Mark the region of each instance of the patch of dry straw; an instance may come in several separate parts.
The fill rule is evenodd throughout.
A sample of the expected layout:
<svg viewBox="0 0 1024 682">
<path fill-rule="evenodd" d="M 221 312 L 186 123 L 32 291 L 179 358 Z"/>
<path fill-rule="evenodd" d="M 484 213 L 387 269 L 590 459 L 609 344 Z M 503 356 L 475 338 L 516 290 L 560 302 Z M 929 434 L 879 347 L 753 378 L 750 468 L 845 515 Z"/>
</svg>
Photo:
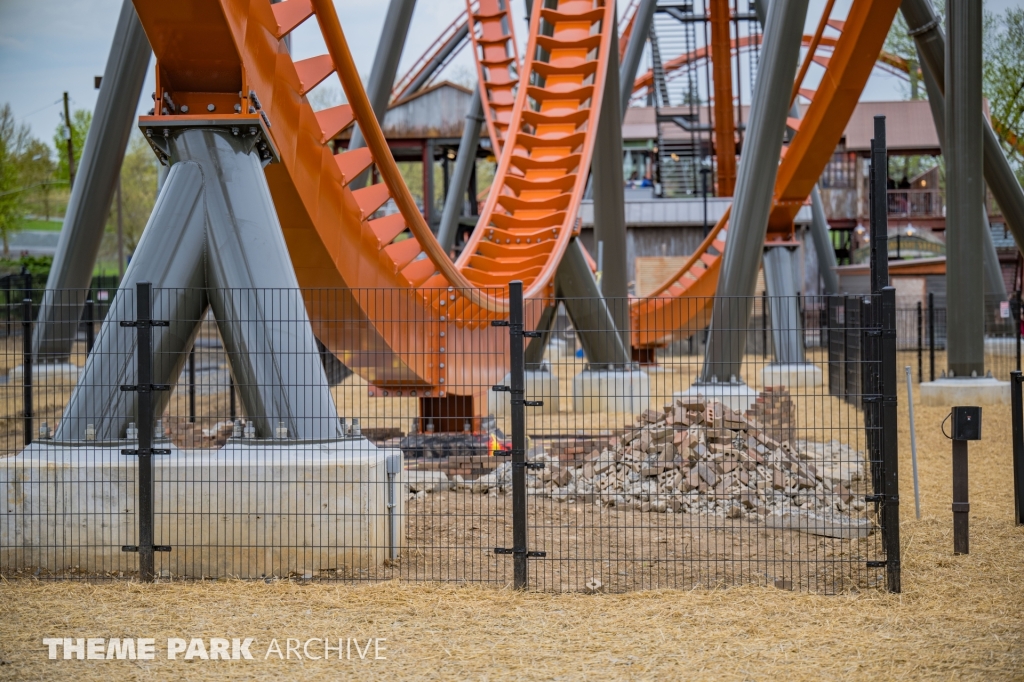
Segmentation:
<svg viewBox="0 0 1024 682">
<path fill-rule="evenodd" d="M 924 516 L 914 520 L 907 413 L 901 394 L 901 478 L 903 557 L 903 595 L 871 591 L 830 597 L 754 587 L 600 595 L 516 593 L 507 589 L 395 583 L 356 585 L 227 582 L 159 585 L 13 582 L 0 586 L 0 678 L 33 679 L 265 679 L 683 679 L 1024 679 L 1024 528 L 1013 527 L 1009 409 L 987 408 L 984 417 L 985 440 L 971 448 L 971 555 L 952 557 L 949 444 L 938 431 L 946 409 L 918 407 L 918 433 Z M 47 661 L 42 637 L 155 637 L 162 651 L 165 637 L 256 636 L 255 661 L 172 662 L 161 656 L 155 661 Z M 296 661 L 262 660 L 270 639 L 325 637 L 387 637 L 385 661 Z"/>
</svg>

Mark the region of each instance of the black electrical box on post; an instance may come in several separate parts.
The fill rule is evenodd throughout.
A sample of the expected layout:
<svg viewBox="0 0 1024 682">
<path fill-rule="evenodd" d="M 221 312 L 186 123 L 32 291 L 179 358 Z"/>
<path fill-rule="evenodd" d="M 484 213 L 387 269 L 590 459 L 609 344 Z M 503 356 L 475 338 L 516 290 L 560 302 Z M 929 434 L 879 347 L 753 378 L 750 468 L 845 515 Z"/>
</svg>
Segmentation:
<svg viewBox="0 0 1024 682">
<path fill-rule="evenodd" d="M 982 408 L 979 406 L 957 406 L 952 408 L 952 439 L 966 441 L 981 440 L 981 425 Z"/>
</svg>

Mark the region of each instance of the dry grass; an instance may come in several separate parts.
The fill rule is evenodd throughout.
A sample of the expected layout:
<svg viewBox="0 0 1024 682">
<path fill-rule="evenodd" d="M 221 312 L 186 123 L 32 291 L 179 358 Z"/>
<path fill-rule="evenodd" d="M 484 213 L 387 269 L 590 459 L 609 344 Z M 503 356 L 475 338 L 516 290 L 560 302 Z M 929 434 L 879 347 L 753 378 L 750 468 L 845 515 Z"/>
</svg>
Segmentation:
<svg viewBox="0 0 1024 682">
<path fill-rule="evenodd" d="M 718 590 L 636 592 L 617 595 L 539 594 L 484 587 L 397 583 L 365 585 L 224 582 L 158 585 L 13 582 L 0 585 L 0 679 L 232 679 L 236 678 L 323 679 L 683 679 L 1024 679 L 1024 529 L 1012 526 L 1010 423 L 1006 407 L 985 410 L 984 441 L 971 447 L 971 555 L 952 557 L 949 446 L 938 430 L 944 409 L 917 408 L 923 519 L 914 520 L 909 443 L 905 402 L 901 400 L 903 595 L 869 591 L 830 597 L 747 586 Z M 270 639 L 325 637 L 387 637 L 386 661 L 262 661 Z M 159 644 L 157 661 L 48 661 L 40 639 L 47 636 L 154 637 Z M 165 660 L 163 640 L 170 637 L 256 636 L 255 661 L 189 663 Z"/>
</svg>

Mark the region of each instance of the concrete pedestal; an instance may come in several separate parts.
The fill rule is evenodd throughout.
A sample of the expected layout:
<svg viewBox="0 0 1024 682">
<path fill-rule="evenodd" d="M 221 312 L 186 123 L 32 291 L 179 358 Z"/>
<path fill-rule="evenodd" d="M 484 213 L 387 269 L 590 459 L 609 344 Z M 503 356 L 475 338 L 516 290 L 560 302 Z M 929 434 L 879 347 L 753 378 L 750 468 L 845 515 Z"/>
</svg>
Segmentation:
<svg viewBox="0 0 1024 682">
<path fill-rule="evenodd" d="M 70 363 L 41 363 L 32 365 L 33 383 L 40 386 L 58 387 L 65 386 L 71 387 L 77 383 L 82 368 Z M 23 365 L 17 365 L 8 371 L 8 383 L 18 383 L 22 382 Z"/>
<path fill-rule="evenodd" d="M 685 391 L 673 393 L 673 399 L 689 399 L 701 396 L 710 401 L 720 402 L 735 411 L 742 412 L 746 411 L 757 398 L 758 393 L 742 382 L 729 382 L 725 383 L 713 382 L 709 383 L 701 382 L 695 382 L 690 388 Z"/>
<path fill-rule="evenodd" d="M 632 414 L 638 414 L 648 407 L 650 398 L 649 378 L 645 372 L 638 370 L 596 370 L 588 369 L 577 374 L 573 381 L 573 404 L 575 412 L 624 412 Z"/>
<path fill-rule="evenodd" d="M 780 364 L 772 363 L 762 368 L 761 374 L 763 386 L 784 386 L 790 389 L 795 389 L 805 387 L 821 386 L 823 381 L 821 369 L 811 363 L 792 363 Z"/>
<path fill-rule="evenodd" d="M 946 378 L 920 383 L 920 397 L 922 405 L 931 406 L 978 405 L 1010 405 L 1010 383 L 1006 381 L 999 381 L 993 378 L 983 378 Z"/>
<path fill-rule="evenodd" d="M 355 571 L 379 565 L 388 555 L 391 536 L 404 540 L 404 478 L 399 451 L 379 449 L 363 438 L 325 442 L 231 441 L 221 450 L 181 450 L 171 446 L 172 455 L 154 457 L 155 543 L 172 546 L 171 552 L 156 554 L 157 569 L 178 578 L 203 576 L 252 578 L 308 573 L 328 569 Z M 121 546 L 138 544 L 136 458 L 119 454 L 121 448 L 136 446 L 135 442 L 74 444 L 38 441 L 18 455 L 4 460 L 0 473 L 0 566 L 39 567 L 55 574 L 76 566 L 80 572 L 137 571 L 137 554 L 122 552 Z M 393 475 L 398 533 L 389 533 L 387 455 L 398 454 L 398 473 Z"/>
<path fill-rule="evenodd" d="M 529 408 L 527 415 L 540 414 L 554 414 L 559 412 L 560 406 L 560 393 L 558 377 L 546 367 L 539 370 L 529 370 L 525 372 L 525 400 L 540 400 L 544 403 L 542 407 Z M 510 412 L 511 393 L 490 391 L 488 395 L 488 414 L 503 415 Z M 511 381 L 510 375 L 506 374 L 503 380 L 504 385 L 509 386 Z"/>
</svg>

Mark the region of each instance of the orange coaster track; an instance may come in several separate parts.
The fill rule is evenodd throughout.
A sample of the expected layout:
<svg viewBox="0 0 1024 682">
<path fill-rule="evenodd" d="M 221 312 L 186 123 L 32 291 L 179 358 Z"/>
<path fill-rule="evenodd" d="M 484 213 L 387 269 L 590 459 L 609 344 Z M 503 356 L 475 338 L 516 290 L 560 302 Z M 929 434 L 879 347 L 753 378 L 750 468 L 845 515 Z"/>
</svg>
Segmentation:
<svg viewBox="0 0 1024 682">
<path fill-rule="evenodd" d="M 157 57 L 158 91 L 180 102 L 219 101 L 228 112 L 237 102 L 243 112 L 259 110 L 280 161 L 267 166 L 266 175 L 301 287 L 308 290 L 307 305 L 317 336 L 347 364 L 380 388 L 418 390 L 417 396 L 444 397 L 470 387 L 478 391 L 500 379 L 505 370 L 500 354 L 460 355 L 472 348 L 498 348 L 499 334 L 488 322 L 507 313 L 506 283 L 522 279 L 528 297 L 550 296 L 553 275 L 572 234 L 590 163 L 608 55 L 616 35 L 614 3 L 566 0 L 534 12 L 522 81 L 511 108 L 504 152 L 477 230 L 457 263 L 452 263 L 430 231 L 402 179 L 368 101 L 331 0 L 289 0 L 272 6 L 268 0 L 186 0 L 176 3 L 136 0 L 135 5 Z M 293 62 L 280 39 L 315 15 L 330 54 Z M 332 73 L 337 74 L 350 103 L 315 113 L 304 96 Z M 361 128 L 368 147 L 334 155 L 329 142 L 354 122 Z M 382 182 L 352 192 L 349 182 L 375 165 Z M 193 118 L 197 125 L 209 125 L 209 117 L 170 114 L 179 123 Z M 399 212 L 378 218 L 378 211 L 391 198 Z M 331 321 L 358 315 L 364 323 L 339 325 Z M 232 115 L 220 116 L 218 122 L 230 127 Z"/>
</svg>

